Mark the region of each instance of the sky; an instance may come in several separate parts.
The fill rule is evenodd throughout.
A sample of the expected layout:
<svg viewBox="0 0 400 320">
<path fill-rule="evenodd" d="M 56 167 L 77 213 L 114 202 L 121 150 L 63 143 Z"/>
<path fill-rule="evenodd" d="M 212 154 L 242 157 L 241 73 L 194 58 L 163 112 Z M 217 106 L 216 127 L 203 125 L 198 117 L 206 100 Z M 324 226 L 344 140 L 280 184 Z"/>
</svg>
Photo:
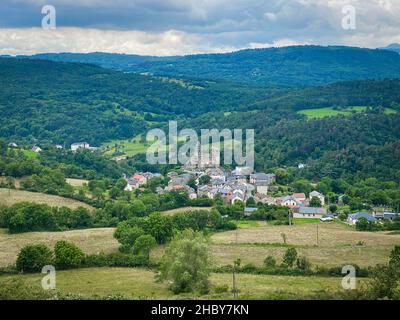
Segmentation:
<svg viewBox="0 0 400 320">
<path fill-rule="evenodd" d="M 386 46 L 392 43 L 400 43 L 400 0 L 112 0 L 0 0 L 0 54 L 31 54 L 49 52 L 92 52 L 96 51 L 160 56 L 202 53 L 228 52 L 248 48 L 278 47 L 292 45 L 312 44 L 325 45 L 344 45 L 375 48 Z M 46 14 L 41 11 L 46 4 L 55 7 L 55 29 L 42 28 L 42 21 Z M 343 28 L 342 20 L 348 18 L 349 11 L 343 12 L 347 5 L 355 9 L 355 20 L 355 29 Z"/>
</svg>

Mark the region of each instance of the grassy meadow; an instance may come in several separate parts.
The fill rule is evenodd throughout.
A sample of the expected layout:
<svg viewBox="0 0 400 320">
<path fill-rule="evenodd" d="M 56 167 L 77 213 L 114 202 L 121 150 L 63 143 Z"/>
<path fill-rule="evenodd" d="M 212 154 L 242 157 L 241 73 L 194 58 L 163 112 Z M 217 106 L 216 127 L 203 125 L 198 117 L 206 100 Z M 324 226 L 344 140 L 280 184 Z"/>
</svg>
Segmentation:
<svg viewBox="0 0 400 320">
<path fill-rule="evenodd" d="M 12 189 L 0 188 L 0 203 L 5 205 L 10 206 L 16 203 L 27 201 L 36 203 L 45 204 L 55 207 L 60 207 L 64 206 L 73 209 L 80 207 L 84 207 L 88 209 L 92 209 L 94 208 L 85 203 L 75 200 L 58 196 L 20 190 Z"/>
<path fill-rule="evenodd" d="M 182 294 L 178 295 L 173 294 L 168 288 L 168 284 L 155 282 L 155 271 L 142 268 L 90 268 L 83 269 L 58 271 L 56 280 L 57 290 L 65 294 L 69 293 L 78 294 L 83 298 L 89 299 L 94 298 L 100 298 L 111 295 L 120 295 L 128 299 L 156 299 L 160 300 L 177 299 L 233 299 L 233 295 L 229 292 L 232 287 L 232 274 L 211 274 L 211 291 L 205 295 Z M 262 275 L 237 274 L 237 286 L 239 290 L 238 299 L 295 299 L 323 291 L 337 291 L 341 289 L 341 278 L 321 277 L 266 276 Z M 29 274 L 21 276 L 12 276 L 21 278 L 25 282 L 39 288 L 43 274 Z M 8 280 L 11 276 L 0 276 L 0 281 Z M 221 293 L 219 287 L 225 287 L 229 289 Z"/>
<path fill-rule="evenodd" d="M 340 223 L 298 223 L 292 226 L 274 226 L 261 221 L 241 221 L 237 230 L 212 234 L 210 248 L 214 267 L 230 265 L 235 259 L 240 258 L 242 265 L 251 264 L 261 267 L 266 256 L 272 256 L 281 264 L 283 255 L 289 245 L 296 247 L 299 256 L 306 256 L 314 266 L 336 267 L 348 264 L 356 264 L 363 267 L 373 266 L 379 263 L 386 263 L 393 246 L 400 244 L 400 234 L 393 234 L 386 232 L 360 232 Z M 183 299 L 188 298 L 211 299 L 231 299 L 232 275 L 228 273 L 212 273 L 211 280 L 212 288 L 210 294 L 195 296 L 191 294 L 174 295 L 168 288 L 166 283 L 155 282 L 155 271 L 143 268 L 87 268 L 61 271 L 57 272 L 57 289 L 62 292 L 78 294 L 85 298 L 96 298 L 117 294 L 129 299 Z M 27 244 L 44 244 L 51 247 L 59 240 L 68 240 L 78 245 L 87 254 L 103 252 L 107 253 L 118 252 L 119 243 L 113 238 L 114 228 L 103 228 L 99 229 L 77 230 L 62 232 L 35 232 L 19 234 L 10 234 L 0 228 L 0 268 L 13 264 L 20 249 Z M 322 291 L 340 291 L 341 277 L 333 277 L 273 276 L 269 275 L 237 274 L 237 281 L 240 292 L 239 299 L 293 299 L 307 297 Z M 0 282 L 10 278 L 20 278 L 30 284 L 40 285 L 42 274 L 29 274 L 25 275 L 0 275 Z M 156 263 L 162 255 L 165 247 L 159 246 L 151 252 L 151 260 Z M 364 242 L 363 248 L 355 247 L 359 242 Z M 286 234 L 287 244 L 283 242 L 282 234 Z M 221 291 L 221 287 L 229 288 Z"/>
<path fill-rule="evenodd" d="M 342 115 L 346 116 L 365 111 L 368 108 L 364 106 L 353 106 L 355 107 L 350 107 L 346 109 L 344 109 L 336 110 L 331 107 L 312 109 L 306 109 L 298 111 L 298 114 L 304 115 L 309 119 L 318 119 L 322 118 L 335 116 Z M 391 114 L 395 114 L 396 112 L 395 110 L 390 108 L 386 108 L 385 113 L 389 115 Z"/>
</svg>

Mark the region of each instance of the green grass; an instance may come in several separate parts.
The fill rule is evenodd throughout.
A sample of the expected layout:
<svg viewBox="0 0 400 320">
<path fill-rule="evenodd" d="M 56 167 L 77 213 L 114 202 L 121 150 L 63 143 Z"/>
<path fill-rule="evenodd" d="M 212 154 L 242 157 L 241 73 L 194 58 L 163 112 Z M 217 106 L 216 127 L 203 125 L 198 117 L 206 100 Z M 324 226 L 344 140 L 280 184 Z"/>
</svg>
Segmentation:
<svg viewBox="0 0 400 320">
<path fill-rule="evenodd" d="M 240 228 L 252 228 L 257 227 L 261 224 L 266 222 L 258 221 L 237 221 L 236 223 L 239 229 Z"/>
<path fill-rule="evenodd" d="M 335 116 L 342 115 L 350 115 L 354 113 L 352 112 L 361 112 L 366 110 L 366 107 L 349 107 L 348 109 L 342 110 L 335 110 L 332 108 L 326 108 L 310 109 L 306 109 L 298 111 L 298 115 L 299 114 L 307 116 L 307 118 L 312 119 L 316 119 Z"/>
<path fill-rule="evenodd" d="M 203 295 L 190 293 L 175 295 L 168 289 L 168 284 L 155 282 L 155 272 L 141 268 L 92 268 L 90 269 L 81 269 L 58 271 L 56 275 L 56 289 L 65 294 L 69 293 L 78 294 L 85 298 L 103 298 L 109 295 L 119 294 L 129 299 L 160 299 L 164 300 L 171 299 L 232 299 L 233 297 L 230 291 L 232 284 L 232 274 L 211 274 L 211 290 L 209 294 Z M 317 277 L 264 276 L 260 275 L 238 274 L 236 278 L 239 291 L 239 299 L 299 299 L 303 296 L 312 294 L 322 290 L 329 290 L 336 291 L 341 289 L 341 278 Z M 29 275 L 0 276 L 0 282 L 11 277 L 19 277 L 28 284 L 39 287 L 44 274 L 27 274 Z M 229 291 L 222 293 L 216 293 L 215 287 L 227 286 Z"/>
<path fill-rule="evenodd" d="M 132 139 L 120 140 L 116 140 L 110 141 L 102 145 L 103 153 L 107 155 L 112 156 L 117 152 L 124 155 L 131 157 L 140 154 L 146 153 L 147 148 L 147 144 L 140 142 L 140 135 Z"/>
<path fill-rule="evenodd" d="M 298 111 L 298 114 L 304 115 L 309 119 L 317 119 L 341 115 L 349 116 L 356 112 L 357 113 L 365 111 L 368 108 L 364 106 L 352 106 L 354 107 L 350 107 L 343 109 L 339 110 L 335 110 L 331 107 L 323 108 L 309 109 L 305 109 Z M 385 114 L 389 115 L 398 113 L 397 112 L 397 111 L 391 108 L 385 108 Z"/>
<path fill-rule="evenodd" d="M 37 158 L 39 154 L 30 150 L 21 150 L 26 157 L 29 158 Z"/>
<path fill-rule="evenodd" d="M 320 219 L 316 218 L 293 218 L 293 223 L 296 225 L 303 224 L 316 223 L 320 222 Z"/>
<path fill-rule="evenodd" d="M 391 108 L 386 108 L 385 110 L 385 114 L 389 115 L 394 114 L 398 113 L 397 112 L 397 111 Z"/>
</svg>

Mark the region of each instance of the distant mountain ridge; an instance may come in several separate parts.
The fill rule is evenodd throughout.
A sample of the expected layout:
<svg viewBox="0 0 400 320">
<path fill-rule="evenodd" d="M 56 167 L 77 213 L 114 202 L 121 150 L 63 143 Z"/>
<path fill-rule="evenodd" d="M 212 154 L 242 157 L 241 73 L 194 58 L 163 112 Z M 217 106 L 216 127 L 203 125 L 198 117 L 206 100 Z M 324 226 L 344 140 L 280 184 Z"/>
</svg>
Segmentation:
<svg viewBox="0 0 400 320">
<path fill-rule="evenodd" d="M 395 44 L 391 44 L 388 46 L 380 49 L 382 49 L 387 50 L 399 53 L 400 55 L 400 44 L 394 43 Z"/>
<path fill-rule="evenodd" d="M 208 79 L 222 79 L 242 83 L 248 83 L 261 85 L 312 86 L 328 84 L 340 81 L 353 80 L 395 78 L 400 78 L 400 56 L 394 52 L 387 49 L 366 49 L 353 47 L 335 46 L 290 46 L 292 47 L 257 49 L 249 49 L 230 53 L 216 54 L 202 54 L 182 56 L 160 57 L 105 53 L 97 53 L 81 54 L 77 53 L 41 54 L 30 56 L 19 56 L 20 59 L 42 59 L 56 61 L 90 63 L 99 65 L 103 67 L 127 72 L 142 73 L 178 77 L 194 77 Z"/>
</svg>

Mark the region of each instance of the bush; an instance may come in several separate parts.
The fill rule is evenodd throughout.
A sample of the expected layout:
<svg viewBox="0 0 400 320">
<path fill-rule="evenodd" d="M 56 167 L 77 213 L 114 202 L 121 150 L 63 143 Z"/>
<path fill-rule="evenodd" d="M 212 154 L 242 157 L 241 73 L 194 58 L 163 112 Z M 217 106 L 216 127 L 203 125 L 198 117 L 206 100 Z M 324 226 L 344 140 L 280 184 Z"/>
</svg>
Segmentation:
<svg viewBox="0 0 400 320">
<path fill-rule="evenodd" d="M 21 249 L 19 253 L 17 258 L 16 265 L 17 269 L 24 272 L 40 272 L 44 266 L 53 264 L 53 254 L 51 250 L 44 245 L 28 245 Z"/>
<path fill-rule="evenodd" d="M 149 265 L 147 257 L 141 256 L 135 256 L 131 254 L 118 253 L 106 254 L 101 253 L 101 254 L 88 255 L 85 259 L 82 266 L 87 267 L 132 267 L 147 266 Z"/>
<path fill-rule="evenodd" d="M 229 286 L 227 285 L 218 285 L 220 286 L 215 286 L 214 288 L 214 292 L 218 294 L 220 294 L 228 292 L 229 288 Z"/>
<path fill-rule="evenodd" d="M 296 265 L 299 270 L 306 271 L 310 271 L 311 269 L 311 264 L 309 260 L 305 257 L 299 257 L 296 262 Z"/>
<path fill-rule="evenodd" d="M 80 267 L 85 257 L 85 256 L 81 249 L 74 244 L 66 241 L 58 241 L 55 246 L 54 250 L 55 254 L 55 262 L 57 267 L 62 268 L 73 268 Z"/>
<path fill-rule="evenodd" d="M 285 265 L 291 269 L 296 261 L 297 257 L 297 250 L 294 248 L 288 248 L 284 255 L 283 260 L 284 265 Z"/>
<path fill-rule="evenodd" d="M 21 278 L 10 278 L 12 279 L 0 280 L 0 301 L 3 300 L 43 300 L 53 298 L 52 293 L 48 291 L 44 291 L 36 286 L 26 284 Z"/>
<path fill-rule="evenodd" d="M 264 266 L 268 268 L 275 268 L 276 266 L 276 260 L 271 256 L 269 256 L 265 258 L 264 262 Z"/>
</svg>

